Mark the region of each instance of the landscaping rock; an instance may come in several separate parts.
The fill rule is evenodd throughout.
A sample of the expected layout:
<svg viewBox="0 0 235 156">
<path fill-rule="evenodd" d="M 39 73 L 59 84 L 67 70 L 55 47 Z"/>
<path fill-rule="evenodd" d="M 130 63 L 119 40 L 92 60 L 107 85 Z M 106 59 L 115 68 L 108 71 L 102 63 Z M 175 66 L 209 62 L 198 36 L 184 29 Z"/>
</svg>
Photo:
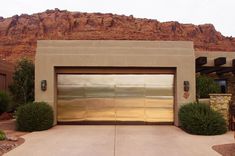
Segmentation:
<svg viewBox="0 0 235 156">
<path fill-rule="evenodd" d="M 8 151 L 11 150 L 17 146 L 17 144 L 15 143 L 11 144 L 13 143 L 4 143 L 6 144 L 1 144 L 0 146 L 0 150 L 3 154 L 4 153 Z"/>
<path fill-rule="evenodd" d="M 8 141 L 18 141 L 18 137 L 17 137 L 13 135 L 7 135 L 6 138 Z"/>
</svg>

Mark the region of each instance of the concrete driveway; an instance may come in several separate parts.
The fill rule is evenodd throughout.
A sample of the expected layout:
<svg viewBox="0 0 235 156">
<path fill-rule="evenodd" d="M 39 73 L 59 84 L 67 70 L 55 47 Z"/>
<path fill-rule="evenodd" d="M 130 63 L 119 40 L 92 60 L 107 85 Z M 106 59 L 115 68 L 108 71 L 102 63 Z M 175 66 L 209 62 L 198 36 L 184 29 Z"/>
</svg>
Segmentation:
<svg viewBox="0 0 235 156">
<path fill-rule="evenodd" d="M 211 146 L 219 144 L 234 143 L 233 132 L 229 132 L 223 135 L 215 136 L 200 136 L 190 135 L 184 132 L 180 129 L 174 126 L 82 126 L 76 125 L 78 126 L 56 126 L 50 130 L 39 132 L 34 132 L 23 136 L 27 142 L 6 154 L 8 156 L 79 156 L 159 156 L 195 156 L 207 156 L 220 155 L 211 148 Z"/>
</svg>

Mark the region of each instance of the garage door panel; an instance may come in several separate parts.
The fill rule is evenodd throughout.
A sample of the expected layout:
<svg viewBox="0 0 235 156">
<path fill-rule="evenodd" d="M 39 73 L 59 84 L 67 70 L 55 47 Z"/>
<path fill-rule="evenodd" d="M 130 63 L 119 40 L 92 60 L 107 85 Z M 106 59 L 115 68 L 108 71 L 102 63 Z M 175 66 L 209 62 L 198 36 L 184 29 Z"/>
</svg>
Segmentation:
<svg viewBox="0 0 235 156">
<path fill-rule="evenodd" d="M 144 84 L 115 84 L 115 97 L 118 98 L 133 97 L 144 97 L 145 95 L 145 88 Z"/>
<path fill-rule="evenodd" d="M 144 98 L 140 98 L 136 97 L 137 98 L 115 98 L 115 106 L 118 107 L 137 107 L 144 108 L 145 106 L 145 100 Z"/>
<path fill-rule="evenodd" d="M 57 117 L 58 121 L 69 121 L 70 119 L 74 121 L 74 120 L 78 119 L 79 121 L 81 120 L 85 120 L 86 108 L 86 101 L 83 100 L 83 99 L 72 96 L 73 97 L 67 96 L 60 96 L 58 97 L 57 108 Z"/>
<path fill-rule="evenodd" d="M 89 121 L 115 121 L 115 108 L 113 107 L 100 107 L 96 108 L 89 108 L 87 109 L 86 120 Z"/>
<path fill-rule="evenodd" d="M 87 121 L 115 121 L 115 106 L 114 99 L 112 98 L 87 98 L 85 99 L 86 103 L 86 109 L 87 113 L 86 118 Z"/>
<path fill-rule="evenodd" d="M 83 87 L 85 87 L 85 97 L 90 98 L 103 98 L 101 97 L 105 98 L 109 97 L 111 98 L 115 97 L 115 92 L 114 85 L 110 85 L 98 84 L 87 84 Z"/>
<path fill-rule="evenodd" d="M 145 117 L 144 108 L 142 107 L 117 107 L 116 110 L 116 120 L 119 121 L 145 121 Z"/>
<path fill-rule="evenodd" d="M 159 98 L 161 99 L 157 98 L 146 98 L 145 101 L 145 107 L 147 108 L 151 107 L 155 107 L 162 108 L 162 107 L 164 108 L 168 108 L 172 109 L 173 108 L 173 104 L 174 102 L 173 98 L 163 98 L 165 99 Z"/>
<path fill-rule="evenodd" d="M 168 118 L 160 117 L 158 118 L 147 118 L 146 121 L 148 123 L 171 123 L 174 121 L 172 119 L 167 117 Z"/>
<path fill-rule="evenodd" d="M 84 86 L 82 85 L 69 84 L 66 84 L 62 85 L 58 85 L 58 96 L 59 98 L 64 97 L 74 97 L 78 98 L 85 97 L 85 95 Z"/>
<path fill-rule="evenodd" d="M 87 108 L 98 108 L 109 107 L 113 107 L 114 109 L 115 105 L 115 100 L 112 98 L 87 98 L 82 100 L 86 101 L 85 102 Z"/>
<path fill-rule="evenodd" d="M 147 121 L 158 122 L 163 121 L 164 118 L 165 122 L 173 122 L 173 109 L 171 108 L 146 108 L 145 111 Z"/>
<path fill-rule="evenodd" d="M 170 86 L 166 86 L 162 87 L 163 86 L 157 87 L 156 84 L 152 85 L 154 86 L 146 86 L 145 91 L 145 95 L 146 97 L 150 97 L 165 96 L 173 96 L 173 91 L 172 93 L 173 87 L 169 85 Z"/>
<path fill-rule="evenodd" d="M 85 120 L 86 113 L 86 109 L 83 107 L 79 107 L 73 108 L 75 107 L 69 107 L 71 106 L 67 107 L 59 106 L 59 109 L 57 110 L 58 112 L 58 121 L 68 121 L 72 120 L 75 121 L 76 119 L 79 120 Z"/>
</svg>

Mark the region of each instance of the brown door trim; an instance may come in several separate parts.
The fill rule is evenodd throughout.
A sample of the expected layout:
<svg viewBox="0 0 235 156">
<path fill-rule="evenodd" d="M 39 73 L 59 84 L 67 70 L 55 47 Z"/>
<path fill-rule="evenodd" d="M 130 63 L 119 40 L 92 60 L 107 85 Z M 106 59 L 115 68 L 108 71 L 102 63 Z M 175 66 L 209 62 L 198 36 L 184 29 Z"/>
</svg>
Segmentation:
<svg viewBox="0 0 235 156">
<path fill-rule="evenodd" d="M 172 67 L 122 67 L 55 67 L 55 74 L 105 74 L 172 74 L 176 75 L 176 68 Z M 57 121 L 57 124 L 64 125 L 173 125 L 175 121 L 171 122 L 153 122 L 133 121 L 123 121 L 125 122 L 119 121 L 78 121 L 62 122 Z M 174 77 L 174 88 L 173 90 L 174 98 L 176 98 L 175 85 L 176 77 Z M 175 101 L 174 99 L 173 111 L 173 115 L 175 118 Z"/>
<path fill-rule="evenodd" d="M 56 74 L 175 74 L 176 68 L 172 68 L 158 67 L 154 68 L 156 67 L 56 67 L 55 70 Z"/>
<path fill-rule="evenodd" d="M 58 121 L 57 124 L 60 125 L 172 125 L 175 123 L 171 122 L 153 122 L 137 121 L 74 121 L 64 122 Z"/>
</svg>

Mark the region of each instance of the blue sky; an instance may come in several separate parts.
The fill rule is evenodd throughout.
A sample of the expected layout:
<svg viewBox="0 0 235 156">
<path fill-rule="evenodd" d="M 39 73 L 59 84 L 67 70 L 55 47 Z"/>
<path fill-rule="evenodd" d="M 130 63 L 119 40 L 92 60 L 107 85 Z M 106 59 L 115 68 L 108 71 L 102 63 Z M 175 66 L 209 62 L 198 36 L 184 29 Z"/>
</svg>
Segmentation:
<svg viewBox="0 0 235 156">
<path fill-rule="evenodd" d="M 27 0 L 7 0 L 1 2 L 0 11 L 0 16 L 7 17 L 12 16 L 16 14 L 21 15 L 19 14 L 25 13 L 30 14 L 44 11 L 47 9 L 51 9 L 58 8 L 62 10 L 85 12 L 94 12 L 109 13 L 129 15 L 133 15 L 134 17 L 143 18 L 156 19 L 162 22 L 167 21 L 178 21 L 181 23 L 186 23 L 201 24 L 210 23 L 214 24 L 215 28 L 219 31 L 226 36 L 231 36 L 235 37 L 235 0 L 43 0 L 39 1 Z"/>
</svg>

